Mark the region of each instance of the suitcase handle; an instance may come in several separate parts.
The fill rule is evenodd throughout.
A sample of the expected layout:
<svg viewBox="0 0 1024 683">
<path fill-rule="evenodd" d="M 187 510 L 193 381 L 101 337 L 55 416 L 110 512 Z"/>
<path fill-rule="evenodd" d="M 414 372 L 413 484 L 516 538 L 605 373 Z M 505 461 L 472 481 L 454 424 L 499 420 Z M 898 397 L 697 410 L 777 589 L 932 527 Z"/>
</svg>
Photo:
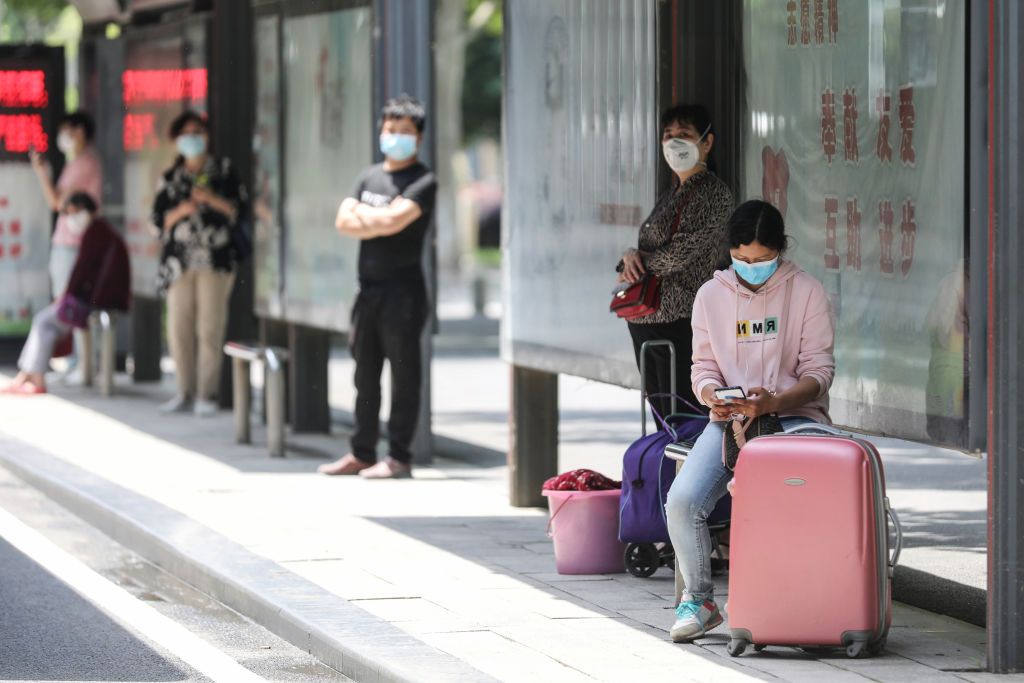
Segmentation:
<svg viewBox="0 0 1024 683">
<path fill-rule="evenodd" d="M 816 433 L 837 436 L 849 436 L 851 435 L 828 425 L 816 423 L 810 423 L 808 424 L 803 424 L 784 430 L 784 433 L 788 435 L 793 434 L 812 434 Z"/>
<path fill-rule="evenodd" d="M 903 540 L 902 528 L 895 510 L 891 506 L 889 499 L 886 496 L 884 503 L 886 514 L 893 524 L 895 535 L 895 541 L 892 556 L 888 564 L 888 574 L 891 579 L 893 575 L 895 566 L 898 562 L 901 552 Z"/>
</svg>

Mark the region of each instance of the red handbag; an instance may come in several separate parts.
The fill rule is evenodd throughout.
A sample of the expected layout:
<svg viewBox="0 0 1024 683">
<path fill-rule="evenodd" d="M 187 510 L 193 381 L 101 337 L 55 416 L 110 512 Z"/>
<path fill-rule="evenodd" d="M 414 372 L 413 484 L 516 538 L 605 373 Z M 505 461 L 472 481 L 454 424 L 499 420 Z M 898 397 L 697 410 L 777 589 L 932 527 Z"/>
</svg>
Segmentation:
<svg viewBox="0 0 1024 683">
<path fill-rule="evenodd" d="M 626 320 L 631 320 L 653 314 L 660 308 L 660 277 L 650 274 L 633 284 L 625 284 L 614 292 L 610 308 L 617 316 Z"/>
<path fill-rule="evenodd" d="M 620 318 L 628 321 L 644 317 L 655 313 L 659 310 L 661 299 L 660 292 L 661 278 L 649 273 L 633 284 L 624 283 L 613 291 L 613 295 L 609 310 Z M 683 211 L 694 194 L 692 189 L 679 207 L 668 242 L 673 239 L 677 231 Z"/>
</svg>

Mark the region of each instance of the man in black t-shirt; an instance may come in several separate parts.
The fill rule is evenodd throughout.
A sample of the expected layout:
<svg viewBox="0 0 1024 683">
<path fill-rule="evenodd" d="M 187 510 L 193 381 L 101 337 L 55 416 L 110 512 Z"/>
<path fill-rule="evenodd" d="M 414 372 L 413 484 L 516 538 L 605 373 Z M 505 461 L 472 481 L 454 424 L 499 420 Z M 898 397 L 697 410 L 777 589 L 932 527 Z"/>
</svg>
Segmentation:
<svg viewBox="0 0 1024 683">
<path fill-rule="evenodd" d="M 339 209 L 335 225 L 342 235 L 361 240 L 358 264 L 360 291 L 353 309 L 350 343 L 355 362 L 356 428 L 351 441 L 351 452 L 337 461 L 319 468 L 320 473 L 332 475 L 359 475 L 367 479 L 411 477 L 411 445 L 419 415 L 422 380 L 421 334 L 429 313 L 422 262 L 424 244 L 434 206 L 437 184 L 434 174 L 416 158 L 422 140 L 425 121 L 424 107 L 416 100 L 405 96 L 389 101 L 382 110 L 380 129 L 380 149 L 386 160 L 363 171 Z M 388 432 L 390 453 L 386 459 L 377 461 L 381 396 L 380 378 L 385 358 L 389 363 L 392 377 L 391 408 Z"/>
</svg>

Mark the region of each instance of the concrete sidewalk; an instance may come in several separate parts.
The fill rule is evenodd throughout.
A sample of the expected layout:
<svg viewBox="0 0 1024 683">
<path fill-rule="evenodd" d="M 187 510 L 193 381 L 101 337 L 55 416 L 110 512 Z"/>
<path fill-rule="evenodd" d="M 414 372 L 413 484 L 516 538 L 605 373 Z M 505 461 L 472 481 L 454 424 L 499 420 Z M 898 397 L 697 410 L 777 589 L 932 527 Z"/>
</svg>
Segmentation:
<svg viewBox="0 0 1024 683">
<path fill-rule="evenodd" d="M 897 604 L 887 655 L 876 659 L 818 658 L 783 647 L 733 660 L 726 656 L 724 627 L 693 647 L 670 644 L 665 631 L 671 622 L 672 580 L 667 569 L 649 579 L 615 576 L 569 577 L 556 574 L 543 511 L 509 508 L 505 467 L 494 463 L 483 466 L 438 458 L 434 466 L 417 470 L 416 480 L 375 482 L 314 475 L 315 465 L 344 449 L 343 435 L 294 437 L 288 459 L 272 460 L 264 454 L 262 429 L 254 430 L 255 446 L 233 445 L 230 415 L 200 421 L 190 416 L 159 417 L 155 408 L 169 388 L 124 385 L 113 399 L 103 399 L 85 389 L 57 389 L 54 395 L 30 398 L 0 397 L 0 462 L 118 540 L 358 680 L 404 680 L 611 681 L 671 678 L 686 680 L 983 681 L 983 630 Z M 445 372 L 438 372 L 436 390 L 444 391 Z M 481 430 L 494 429 L 494 420 L 481 420 Z"/>
</svg>

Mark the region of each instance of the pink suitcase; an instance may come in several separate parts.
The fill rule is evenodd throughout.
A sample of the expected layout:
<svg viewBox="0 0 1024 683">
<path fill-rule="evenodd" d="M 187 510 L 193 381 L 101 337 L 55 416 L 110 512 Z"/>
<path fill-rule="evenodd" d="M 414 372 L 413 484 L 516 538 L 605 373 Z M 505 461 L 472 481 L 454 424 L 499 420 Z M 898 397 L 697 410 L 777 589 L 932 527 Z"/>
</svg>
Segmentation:
<svg viewBox="0 0 1024 683">
<path fill-rule="evenodd" d="M 737 467 L 733 505 L 728 610 L 731 639 L 727 652 L 737 657 L 752 643 L 758 652 L 769 644 L 811 648 L 845 647 L 850 658 L 882 652 L 891 621 L 891 579 L 902 541 L 899 523 L 885 495 L 883 467 L 877 449 L 868 442 L 819 425 L 805 425 L 784 434 L 756 438 L 743 447 Z M 891 561 L 889 555 L 889 518 L 894 526 L 895 540 Z"/>
</svg>

